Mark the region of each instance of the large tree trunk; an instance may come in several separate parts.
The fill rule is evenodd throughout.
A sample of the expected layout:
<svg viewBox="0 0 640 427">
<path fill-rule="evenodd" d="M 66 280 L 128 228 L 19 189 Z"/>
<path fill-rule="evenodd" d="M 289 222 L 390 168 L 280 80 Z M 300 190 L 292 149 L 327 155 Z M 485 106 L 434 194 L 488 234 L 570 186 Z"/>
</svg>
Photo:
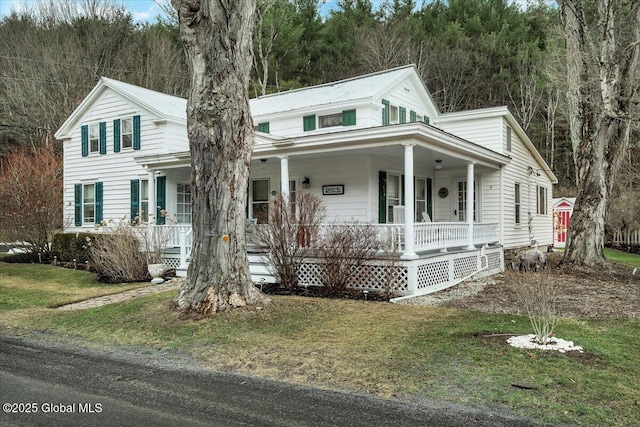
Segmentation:
<svg viewBox="0 0 640 427">
<path fill-rule="evenodd" d="M 240 0 L 228 2 L 221 0 L 171 0 L 178 12 L 180 31 L 186 54 L 190 73 L 190 89 L 187 106 L 187 127 L 191 153 L 193 220 L 193 244 L 187 282 L 181 287 L 177 302 L 179 310 L 210 314 L 238 307 L 264 305 L 270 301 L 253 286 L 249 271 L 245 235 L 247 193 L 250 161 L 253 143 L 253 127 L 248 102 L 248 85 L 252 59 L 252 37 L 254 24 L 255 0 Z"/>
<path fill-rule="evenodd" d="M 599 0 L 597 27 L 590 34 L 583 0 L 559 0 L 564 22 L 567 46 L 568 99 L 572 141 L 578 188 L 578 195 L 571 222 L 564 261 L 580 265 L 597 266 L 604 264 L 605 221 L 614 184 L 629 144 L 631 122 L 637 114 L 634 96 L 638 79 L 636 70 L 639 52 L 637 43 L 628 43 L 637 40 L 640 33 L 639 7 L 637 1 L 617 0 Z M 615 17 L 624 22 L 616 27 Z M 628 32 L 619 32 L 620 27 Z"/>
</svg>

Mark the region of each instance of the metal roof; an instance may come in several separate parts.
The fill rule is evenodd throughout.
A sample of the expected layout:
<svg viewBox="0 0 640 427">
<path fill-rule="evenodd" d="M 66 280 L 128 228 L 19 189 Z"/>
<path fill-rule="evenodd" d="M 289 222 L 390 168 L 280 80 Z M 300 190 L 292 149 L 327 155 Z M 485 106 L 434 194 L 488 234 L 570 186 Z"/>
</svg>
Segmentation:
<svg viewBox="0 0 640 427">
<path fill-rule="evenodd" d="M 357 100 L 372 99 L 380 92 L 392 85 L 401 81 L 413 73 L 415 66 L 410 65 L 325 84 L 262 96 L 250 100 L 251 112 L 253 117 L 284 112 Z"/>
<path fill-rule="evenodd" d="M 156 113 L 161 117 L 171 118 L 186 122 L 186 111 L 187 99 L 169 95 L 159 92 L 105 77 L 101 77 L 102 81 L 110 88 L 124 96 L 135 101 L 143 106 L 147 109 Z"/>
</svg>

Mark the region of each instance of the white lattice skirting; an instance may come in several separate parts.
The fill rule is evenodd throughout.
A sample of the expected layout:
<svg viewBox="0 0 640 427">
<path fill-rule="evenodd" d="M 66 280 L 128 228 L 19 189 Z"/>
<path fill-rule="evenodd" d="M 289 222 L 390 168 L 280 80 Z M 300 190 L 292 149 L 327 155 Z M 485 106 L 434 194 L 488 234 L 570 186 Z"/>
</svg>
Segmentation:
<svg viewBox="0 0 640 427">
<path fill-rule="evenodd" d="M 438 254 L 425 258 L 414 260 L 372 260 L 352 272 L 351 288 L 375 291 L 390 291 L 399 295 L 420 295 L 435 292 L 454 285 L 472 275 L 480 277 L 495 274 L 504 270 L 503 252 L 502 248 L 492 248 L 483 250 Z M 299 281 L 310 286 L 322 286 L 323 271 L 324 267 L 321 260 L 315 259 L 305 259 L 299 268 Z"/>
<path fill-rule="evenodd" d="M 472 275 L 476 277 L 488 276 L 504 270 L 504 257 L 502 247 L 479 250 L 432 254 L 427 257 L 414 260 L 384 259 L 374 259 L 359 267 L 353 268 L 350 288 L 380 292 L 387 291 L 401 296 L 412 295 L 421 295 L 435 292 L 453 286 Z M 315 258 L 308 258 L 303 260 L 299 270 L 299 283 L 309 286 L 323 286 L 324 266 L 322 260 Z M 179 268 L 179 258 L 167 257 L 163 260 L 170 268 Z"/>
</svg>

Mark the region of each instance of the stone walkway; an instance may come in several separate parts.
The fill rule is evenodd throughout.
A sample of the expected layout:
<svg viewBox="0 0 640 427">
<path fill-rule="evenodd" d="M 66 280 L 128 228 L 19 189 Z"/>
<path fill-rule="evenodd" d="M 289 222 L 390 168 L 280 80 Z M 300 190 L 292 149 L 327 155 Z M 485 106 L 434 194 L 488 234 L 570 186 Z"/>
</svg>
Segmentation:
<svg viewBox="0 0 640 427">
<path fill-rule="evenodd" d="M 75 303 L 64 305 L 57 308 L 57 310 L 79 310 L 99 307 L 105 305 L 127 301 L 141 296 L 148 295 L 169 290 L 178 289 L 181 282 L 181 279 L 173 279 L 158 285 L 152 285 L 126 291 L 114 294 L 92 298 Z"/>
</svg>

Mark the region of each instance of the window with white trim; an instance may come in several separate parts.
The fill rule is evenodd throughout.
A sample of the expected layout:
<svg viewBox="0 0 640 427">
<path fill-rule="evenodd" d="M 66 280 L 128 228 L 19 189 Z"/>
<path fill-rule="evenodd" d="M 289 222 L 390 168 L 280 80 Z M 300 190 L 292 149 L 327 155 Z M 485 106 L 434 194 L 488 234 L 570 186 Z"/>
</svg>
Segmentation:
<svg viewBox="0 0 640 427">
<path fill-rule="evenodd" d="M 537 190 L 537 214 L 544 215 L 548 214 L 547 213 L 547 188 L 538 185 Z"/>
<path fill-rule="evenodd" d="M 94 224 L 96 211 L 95 204 L 96 199 L 95 188 L 95 184 L 83 184 L 83 196 L 82 200 L 83 208 L 83 222 L 86 224 Z"/>
<path fill-rule="evenodd" d="M 336 114 L 327 115 L 323 116 L 319 116 L 318 121 L 319 119 L 319 127 L 322 128 L 342 126 L 343 122 L 343 113 L 338 113 Z"/>
<path fill-rule="evenodd" d="M 398 106 L 390 105 L 390 123 L 393 124 L 398 124 L 399 122 L 399 111 Z"/>
<path fill-rule="evenodd" d="M 398 174 L 388 172 L 387 175 L 386 197 L 387 201 L 387 223 L 394 223 L 395 219 L 393 213 L 393 207 L 401 205 L 401 176 Z"/>
<path fill-rule="evenodd" d="M 95 152 L 99 152 L 99 124 L 97 123 L 89 126 L 89 148 L 91 153 Z"/>
<path fill-rule="evenodd" d="M 192 220 L 191 193 L 191 189 L 190 184 L 179 183 L 177 186 L 177 210 L 176 217 L 178 223 L 183 224 L 191 224 Z"/>
<path fill-rule="evenodd" d="M 132 118 L 121 119 L 121 132 L 122 148 L 133 148 L 133 127 Z"/>
<path fill-rule="evenodd" d="M 140 180 L 140 206 L 139 217 L 140 221 L 147 221 L 149 212 L 149 185 L 148 180 Z"/>
</svg>

